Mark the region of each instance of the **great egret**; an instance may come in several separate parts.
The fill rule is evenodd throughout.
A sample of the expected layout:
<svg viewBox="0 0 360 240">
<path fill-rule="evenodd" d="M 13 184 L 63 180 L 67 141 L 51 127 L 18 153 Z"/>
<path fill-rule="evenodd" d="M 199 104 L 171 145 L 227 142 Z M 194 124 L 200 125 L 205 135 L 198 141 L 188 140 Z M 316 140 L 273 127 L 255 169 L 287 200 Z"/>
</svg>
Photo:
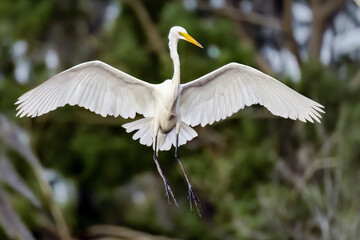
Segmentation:
<svg viewBox="0 0 360 240">
<path fill-rule="evenodd" d="M 177 48 L 178 40 L 185 40 L 202 48 L 200 44 L 188 34 L 183 27 L 173 26 L 169 34 L 169 48 L 174 67 L 174 73 L 171 80 L 166 80 L 160 84 L 151 84 L 140 80 L 100 61 L 92 61 L 80 64 L 56 75 L 40 85 L 21 96 L 15 104 L 19 104 L 17 116 L 37 117 L 67 104 L 84 107 L 104 117 L 110 115 L 115 117 L 134 118 L 137 112 L 145 117 L 123 125 L 127 132 L 137 131 L 133 136 L 134 140 L 140 139 L 140 143 L 149 146 L 153 146 L 154 152 L 153 159 L 163 180 L 166 192 L 166 196 L 169 202 L 171 197 L 177 206 L 176 200 L 168 182 L 163 173 L 158 162 L 158 150 L 169 150 L 173 144 L 175 148 L 175 156 L 187 181 L 190 205 L 191 211 L 193 201 L 200 215 L 199 206 L 200 202 L 185 172 L 178 155 L 178 147 L 193 139 L 197 134 L 191 127 L 198 125 L 205 126 L 230 116 L 246 106 L 257 104 L 263 105 L 275 115 L 287 118 L 313 122 L 313 120 L 320 121 L 323 106 L 291 89 L 277 80 L 251 67 L 236 63 L 230 63 L 208 74 L 188 83 L 180 84 L 180 63 Z"/>
</svg>

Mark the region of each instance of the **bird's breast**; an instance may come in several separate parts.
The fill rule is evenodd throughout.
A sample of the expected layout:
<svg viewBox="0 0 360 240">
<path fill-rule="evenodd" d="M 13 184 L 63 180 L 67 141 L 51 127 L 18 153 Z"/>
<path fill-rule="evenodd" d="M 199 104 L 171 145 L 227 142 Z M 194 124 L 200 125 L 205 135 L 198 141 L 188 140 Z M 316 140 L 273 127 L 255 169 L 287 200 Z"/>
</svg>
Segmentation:
<svg viewBox="0 0 360 240">
<path fill-rule="evenodd" d="M 174 129 L 176 125 L 179 120 L 179 116 L 177 106 L 178 99 L 179 97 L 177 92 L 174 92 L 174 89 L 172 88 L 171 81 L 168 80 L 161 84 L 160 88 L 158 89 L 158 93 L 156 103 L 156 110 L 155 119 L 158 121 L 160 129 L 163 133 L 167 133 Z"/>
<path fill-rule="evenodd" d="M 177 123 L 178 119 L 176 115 L 169 115 L 167 116 L 166 116 L 162 119 L 161 120 L 159 126 L 160 124 L 160 128 L 163 133 L 168 133 L 174 129 Z"/>
<path fill-rule="evenodd" d="M 171 131 L 176 125 L 179 120 L 178 116 L 176 113 L 176 111 L 172 111 L 173 109 L 163 106 L 156 109 L 158 110 L 155 119 L 158 121 L 159 125 L 160 128 L 163 133 L 167 133 Z"/>
</svg>

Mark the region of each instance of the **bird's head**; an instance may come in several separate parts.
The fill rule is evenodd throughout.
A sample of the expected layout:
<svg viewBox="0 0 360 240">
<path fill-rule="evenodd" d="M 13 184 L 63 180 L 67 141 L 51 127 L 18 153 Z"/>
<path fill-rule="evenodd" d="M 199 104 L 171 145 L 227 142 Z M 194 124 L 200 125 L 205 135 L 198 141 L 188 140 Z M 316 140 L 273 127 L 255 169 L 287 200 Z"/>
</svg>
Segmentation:
<svg viewBox="0 0 360 240">
<path fill-rule="evenodd" d="M 188 34 L 186 30 L 182 27 L 178 26 L 175 26 L 170 29 L 169 38 L 174 38 L 188 41 L 188 42 L 192 43 L 197 46 L 201 48 L 203 48 L 203 46 Z"/>
</svg>

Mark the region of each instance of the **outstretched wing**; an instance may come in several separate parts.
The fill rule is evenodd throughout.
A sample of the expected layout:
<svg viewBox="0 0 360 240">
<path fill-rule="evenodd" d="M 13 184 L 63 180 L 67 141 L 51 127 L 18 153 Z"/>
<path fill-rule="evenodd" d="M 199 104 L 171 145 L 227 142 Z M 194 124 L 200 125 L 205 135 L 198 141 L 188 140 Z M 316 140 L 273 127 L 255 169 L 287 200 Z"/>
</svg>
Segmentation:
<svg viewBox="0 0 360 240">
<path fill-rule="evenodd" d="M 181 85 L 180 106 L 180 112 L 182 121 L 192 126 L 200 125 L 204 126 L 228 117 L 242 108 L 255 104 L 259 104 L 264 106 L 273 114 L 281 117 L 313 122 L 313 118 L 320 123 L 321 116 L 318 112 L 323 112 L 323 106 L 312 100 L 298 93 L 277 80 L 255 69 L 245 65 L 234 63 L 230 63 L 194 81 Z"/>
<path fill-rule="evenodd" d="M 17 109 L 18 111 L 17 115 L 33 117 L 39 116 L 67 104 L 80 106 L 90 110 L 104 117 L 108 115 L 116 117 L 120 115 L 125 118 L 134 118 L 137 113 L 142 114 L 147 117 L 152 115 L 155 107 L 153 92 L 153 85 L 140 80 L 114 68 L 100 61 L 93 61 L 84 63 L 78 65 L 56 75 L 35 88 L 24 94 L 19 98 L 16 104 L 20 104 Z"/>
</svg>

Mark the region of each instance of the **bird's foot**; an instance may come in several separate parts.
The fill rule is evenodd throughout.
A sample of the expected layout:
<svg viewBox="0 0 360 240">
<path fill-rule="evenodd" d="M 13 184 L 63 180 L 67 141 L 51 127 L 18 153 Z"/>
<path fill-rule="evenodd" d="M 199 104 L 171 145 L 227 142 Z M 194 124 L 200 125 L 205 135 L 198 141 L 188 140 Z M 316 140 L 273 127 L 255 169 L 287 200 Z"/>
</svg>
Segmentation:
<svg viewBox="0 0 360 240">
<path fill-rule="evenodd" d="M 200 207 L 204 210 L 205 210 L 204 206 L 202 204 L 196 194 L 194 190 L 191 185 L 189 185 L 188 194 L 189 194 L 188 197 L 190 204 L 190 210 L 193 211 L 193 207 L 192 204 L 194 203 L 195 206 L 200 217 L 201 217 L 201 213 L 199 207 Z"/>
<path fill-rule="evenodd" d="M 171 195 L 171 197 L 177 207 L 178 205 L 178 204 L 173 193 L 171 188 L 166 179 L 164 179 L 164 182 L 166 193 L 165 195 L 167 199 L 169 204 L 171 204 L 170 197 Z"/>
</svg>

